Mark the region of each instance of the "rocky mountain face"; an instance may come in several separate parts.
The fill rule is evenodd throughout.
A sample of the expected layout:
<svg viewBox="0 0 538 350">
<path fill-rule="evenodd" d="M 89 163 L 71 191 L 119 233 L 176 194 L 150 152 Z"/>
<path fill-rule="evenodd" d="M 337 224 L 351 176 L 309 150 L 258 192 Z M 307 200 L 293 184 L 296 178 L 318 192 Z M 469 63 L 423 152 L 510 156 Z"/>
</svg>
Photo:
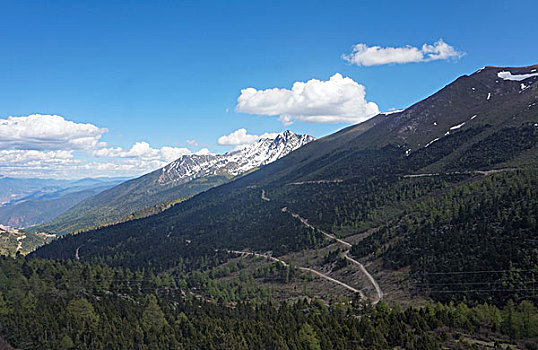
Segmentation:
<svg viewBox="0 0 538 350">
<path fill-rule="evenodd" d="M 270 163 L 286 155 L 304 145 L 316 139 L 309 135 L 298 135 L 288 130 L 277 135 L 274 139 L 268 138 L 263 138 L 254 144 L 245 146 L 237 150 L 221 155 L 186 155 L 162 168 L 161 173 L 158 178 L 158 183 L 163 184 L 179 184 L 184 183 L 196 178 L 219 175 L 232 176 L 237 176 L 250 170 Z"/>
<path fill-rule="evenodd" d="M 538 100 L 538 65 L 524 67 L 504 67 L 486 66 L 469 75 L 464 75 L 429 97 L 403 110 L 382 114 L 375 117 L 381 125 L 369 131 L 370 137 L 363 137 L 362 144 L 367 147 L 384 145 L 390 143 L 407 146 L 410 153 L 431 144 L 455 132 L 487 124 L 493 126 L 492 130 L 507 126 L 519 126 L 522 121 L 532 121 Z"/>
<path fill-rule="evenodd" d="M 255 143 L 221 155 L 187 155 L 182 157 L 162 168 L 138 178 L 123 183 L 99 194 L 86 199 L 46 224 L 33 227 L 31 231 L 38 231 L 58 233 L 67 233 L 90 227 L 95 227 L 127 220 L 134 213 L 139 212 L 166 202 L 176 202 L 181 198 L 192 196 L 229 181 L 235 177 L 259 167 L 266 165 L 315 140 L 311 135 L 298 135 L 290 131 L 284 131 L 273 138 L 264 138 Z M 156 210 L 149 210 L 152 214 Z"/>
</svg>

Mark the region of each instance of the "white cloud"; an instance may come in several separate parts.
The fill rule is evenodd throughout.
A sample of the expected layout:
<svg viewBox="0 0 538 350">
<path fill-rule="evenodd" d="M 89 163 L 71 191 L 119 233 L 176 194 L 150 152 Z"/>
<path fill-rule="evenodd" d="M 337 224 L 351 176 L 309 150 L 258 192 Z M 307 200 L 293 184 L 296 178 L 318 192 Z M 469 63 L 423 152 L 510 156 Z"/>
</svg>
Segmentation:
<svg viewBox="0 0 538 350">
<path fill-rule="evenodd" d="M 300 121 L 312 123 L 359 123 L 379 113 L 378 107 L 375 103 L 366 101 L 365 96 L 365 87 L 359 84 L 348 77 L 344 77 L 337 72 L 327 81 L 312 79 L 306 82 L 295 82 L 291 89 L 276 88 L 263 90 L 257 90 L 253 88 L 242 89 L 237 101 L 236 111 L 244 113 L 271 116 L 279 116 L 279 120 L 285 125 L 289 125 L 296 121 Z"/>
<path fill-rule="evenodd" d="M 34 114 L 29 116 L 11 117 L 4 119 L 0 119 L 0 148 L 7 149 L 61 150 L 71 150 L 88 149 L 96 147 L 100 145 L 99 139 L 108 130 L 88 123 L 85 124 L 69 121 L 60 116 L 54 115 L 48 115 Z"/>
<path fill-rule="evenodd" d="M 216 142 L 220 145 L 238 145 L 247 144 L 255 142 L 259 139 L 258 135 L 248 135 L 246 129 L 242 128 L 234 131 L 228 135 L 221 136 Z"/>
<path fill-rule="evenodd" d="M 201 155 L 207 155 L 214 154 L 207 148 L 203 148 L 199 150 L 194 154 Z"/>
<path fill-rule="evenodd" d="M 0 150 L 0 174 L 12 176 L 39 177 L 55 175 L 60 171 L 71 169 L 82 162 L 75 158 L 72 151 L 67 151 L 63 150 L 53 151 L 23 150 Z"/>
<path fill-rule="evenodd" d="M 166 162 L 170 162 L 178 158 L 183 155 L 187 155 L 192 153 L 189 149 L 185 148 L 173 147 L 165 146 L 161 148 L 153 148 L 146 142 L 136 142 L 128 151 L 120 147 L 112 148 L 103 148 L 96 150 L 92 153 L 94 156 L 101 157 L 133 158 L 139 158 L 147 160 L 152 160 Z"/>
<path fill-rule="evenodd" d="M 8 176 L 31 177 L 77 178 L 91 176 L 91 177 L 104 176 L 138 176 L 162 167 L 171 161 L 177 159 L 170 156 L 167 161 L 165 156 L 150 157 L 142 155 L 139 157 L 111 157 L 105 160 L 101 157 L 87 158 L 80 158 L 71 151 L 47 151 L 25 150 L 4 150 L 0 152 L 0 174 Z M 207 148 L 199 151 L 202 152 L 208 152 Z"/>
<path fill-rule="evenodd" d="M 133 176 L 140 175 L 164 166 L 183 155 L 192 154 L 189 148 L 165 146 L 158 148 L 152 148 L 148 142 L 136 142 L 128 150 L 120 147 L 107 147 L 107 143 L 99 141 L 107 130 L 88 123 L 77 123 L 66 120 L 62 116 L 34 114 L 33 115 L 0 119 L 0 174 L 9 176 L 40 177 L 55 177 L 70 178 L 92 176 Z M 199 150 L 196 154 L 211 154 L 207 147 Z M 194 139 L 191 145 L 198 145 Z"/>
<path fill-rule="evenodd" d="M 56 151 L 20 150 L 0 150 L 0 164 L 4 165 L 8 164 L 12 166 L 25 166 L 39 164 L 68 164 L 72 163 L 74 157 L 72 151 L 66 151 L 62 150 Z"/>
<path fill-rule="evenodd" d="M 187 139 L 186 141 L 187 145 L 196 146 L 198 146 L 198 141 L 194 139 L 190 140 L 192 139 Z"/>
<path fill-rule="evenodd" d="M 347 55 L 341 57 L 350 63 L 360 66 L 371 66 L 376 65 L 391 64 L 395 63 L 400 64 L 414 62 L 425 62 L 437 60 L 457 59 L 462 57 L 465 53 L 459 52 L 441 39 L 432 45 L 424 44 L 421 49 L 409 45 L 402 47 L 392 47 L 368 46 L 362 43 L 354 45 L 352 52 Z"/>
<path fill-rule="evenodd" d="M 274 139 L 279 133 L 265 133 L 261 135 L 248 134 L 246 128 L 240 128 L 227 135 L 222 136 L 216 141 L 220 145 L 235 145 L 233 146 L 251 144 L 257 141 L 262 138 L 269 138 Z"/>
<path fill-rule="evenodd" d="M 280 134 L 275 132 L 276 133 L 265 133 L 259 136 L 259 139 L 263 139 L 265 138 L 270 139 L 274 139 Z"/>
</svg>

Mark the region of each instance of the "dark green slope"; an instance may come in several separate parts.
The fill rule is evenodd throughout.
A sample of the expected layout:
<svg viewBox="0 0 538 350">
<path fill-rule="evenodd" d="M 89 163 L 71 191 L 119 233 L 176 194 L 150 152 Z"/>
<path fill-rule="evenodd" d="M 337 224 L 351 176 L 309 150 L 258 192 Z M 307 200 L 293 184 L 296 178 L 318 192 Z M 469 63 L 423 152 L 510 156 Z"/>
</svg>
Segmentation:
<svg viewBox="0 0 538 350">
<path fill-rule="evenodd" d="M 56 258 L 73 258 L 78 247 L 80 259 L 102 261 L 115 265 L 137 268 L 142 267 L 164 270 L 174 267 L 184 269 L 194 268 L 201 261 L 218 258 L 215 248 L 248 248 L 280 254 L 308 247 L 316 247 L 324 244 L 319 233 L 305 228 L 295 219 L 280 209 L 284 207 L 299 213 L 317 227 L 345 236 L 383 225 L 389 226 L 425 201 L 441 199 L 453 190 L 487 177 L 472 171 L 518 166 L 523 167 L 536 166 L 532 156 L 537 151 L 538 137 L 538 85 L 536 76 L 525 81 L 528 88 L 522 90 L 519 81 L 506 81 L 495 77 L 503 68 L 490 67 L 472 75 L 460 78 L 437 93 L 402 112 L 377 117 L 307 145 L 279 160 L 232 182 L 207 191 L 154 216 L 64 238 L 38 250 L 33 256 Z M 426 170 L 440 172 L 438 176 L 408 177 Z M 510 70 L 514 73 L 529 71 L 537 66 Z M 272 201 L 261 200 L 262 188 Z M 466 243 L 480 248 L 480 240 Z M 422 247 L 414 246 L 420 256 Z M 463 266 L 468 257 L 462 255 Z M 449 129 L 463 123 L 462 127 Z"/>
<path fill-rule="evenodd" d="M 108 266 L 36 259 L 28 261 L 21 257 L 14 259 L 0 257 L 0 349 L 12 349 L 6 342 L 17 348 L 28 349 L 395 349 L 399 348 L 416 349 L 475 348 L 475 344 L 500 343 L 499 348 L 534 348 L 537 334 L 538 310 L 529 301 L 508 305 L 502 309 L 488 305 L 469 307 L 464 304 L 444 306 L 440 304 L 403 309 L 397 304 L 391 308 L 383 302 L 373 307 L 363 307 L 360 302 L 344 303 L 340 300 L 328 303 L 318 299 L 309 301 L 305 298 L 293 303 L 275 303 L 272 296 L 248 280 L 239 285 L 245 289 L 254 289 L 264 299 L 250 303 L 243 302 L 241 296 L 225 294 L 209 300 L 199 294 L 195 295 L 188 289 L 185 279 L 178 280 L 169 275 L 156 275 L 143 271 L 113 269 Z"/>
<path fill-rule="evenodd" d="M 497 304 L 506 302 L 510 298 L 536 298 L 538 270 L 538 167 L 501 172 L 473 179 L 465 184 L 422 200 L 415 205 L 411 206 L 389 224 L 381 226 L 379 230 L 353 247 L 352 253 L 363 260 L 381 258 L 385 268 L 396 270 L 410 265 L 412 287 L 417 291 L 442 301 L 475 300 Z"/>
<path fill-rule="evenodd" d="M 452 138 L 444 136 L 447 131 L 452 134 L 465 131 L 473 135 L 435 159 L 423 163 L 425 169 L 410 169 L 409 164 L 399 164 L 407 170 L 428 172 L 454 169 L 490 166 L 492 161 L 478 163 L 470 158 L 494 157 L 493 164 L 515 158 L 528 149 L 527 144 L 516 150 L 518 154 L 503 156 L 485 154 L 474 145 L 480 140 L 485 139 L 487 148 L 488 137 L 497 137 L 496 133 L 500 128 L 513 127 L 517 129 L 525 122 L 532 122 L 536 106 L 528 106 L 535 100 L 536 86 L 532 85 L 528 89 L 522 90 L 519 82 L 503 80 L 497 77 L 497 73 L 507 68 L 490 67 L 469 76 L 463 76 L 437 93 L 401 112 L 387 115 L 381 114 L 364 123 L 347 128 L 296 151 L 277 164 L 251 176 L 252 182 L 259 185 L 283 178 L 290 182 L 336 176 L 335 169 L 341 168 L 338 175 L 344 177 L 364 176 L 361 169 L 353 168 L 354 160 L 363 158 L 366 153 L 385 147 L 398 148 L 398 152 L 403 151 L 417 152 L 433 140 L 440 139 L 428 147 Z M 159 173 L 155 172 L 124 184 L 87 200 L 50 222 L 32 229 L 38 231 L 65 233 L 98 226 L 116 221 L 132 213 L 161 202 L 192 195 L 228 181 L 228 178 L 218 177 L 197 180 L 191 183 L 177 186 L 169 184 L 164 194 L 162 186 L 155 180 Z M 513 73 L 526 72 L 532 68 L 509 68 Z M 512 134 L 505 133 L 501 136 L 511 138 L 520 131 L 514 129 Z M 529 157 L 521 157 L 521 163 L 529 164 Z M 453 131 L 449 128 L 464 124 L 461 128 Z M 467 160 L 459 160 L 464 154 Z M 383 167 L 382 161 L 375 161 Z M 373 153 L 367 157 L 376 157 Z"/>
</svg>

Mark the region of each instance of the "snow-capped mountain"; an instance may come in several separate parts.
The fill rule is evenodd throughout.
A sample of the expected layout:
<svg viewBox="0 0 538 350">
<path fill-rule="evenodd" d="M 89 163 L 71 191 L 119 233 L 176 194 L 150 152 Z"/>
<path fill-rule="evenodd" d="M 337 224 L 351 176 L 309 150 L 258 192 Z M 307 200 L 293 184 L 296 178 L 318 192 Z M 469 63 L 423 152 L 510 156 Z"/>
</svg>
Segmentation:
<svg viewBox="0 0 538 350">
<path fill-rule="evenodd" d="M 274 138 L 262 138 L 253 144 L 245 146 L 237 150 L 220 155 L 186 155 L 181 157 L 175 161 L 162 168 L 158 181 L 161 184 L 178 184 L 187 182 L 196 178 L 215 175 L 222 175 L 235 176 L 253 169 L 270 163 L 288 154 L 294 150 L 316 139 L 309 135 L 298 135 L 288 130 L 279 134 Z"/>
<path fill-rule="evenodd" d="M 290 131 L 286 131 L 273 138 L 263 138 L 255 143 L 221 155 L 190 155 L 182 157 L 162 168 L 135 179 L 130 180 L 101 193 L 86 199 L 46 224 L 33 228 L 38 232 L 68 233 L 90 227 L 100 226 L 112 223 L 124 221 L 146 211 L 149 213 L 159 211 L 159 205 L 163 208 L 168 207 L 166 203 L 197 194 L 230 181 L 230 178 L 277 160 L 294 150 L 316 139 L 309 135 L 297 135 Z"/>
</svg>

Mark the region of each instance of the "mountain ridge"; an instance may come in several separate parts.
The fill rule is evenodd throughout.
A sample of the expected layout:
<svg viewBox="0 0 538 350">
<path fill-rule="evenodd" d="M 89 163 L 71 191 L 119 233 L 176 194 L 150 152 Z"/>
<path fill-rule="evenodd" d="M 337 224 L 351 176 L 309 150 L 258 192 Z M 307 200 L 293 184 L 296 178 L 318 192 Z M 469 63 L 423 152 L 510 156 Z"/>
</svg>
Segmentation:
<svg viewBox="0 0 538 350">
<path fill-rule="evenodd" d="M 220 155 L 189 155 L 183 156 L 164 167 L 142 176 L 125 182 L 108 190 L 86 199 L 48 223 L 31 228 L 32 232 L 40 231 L 63 234 L 84 229 L 113 223 L 134 213 L 164 202 L 173 201 L 183 197 L 188 197 L 207 190 L 218 185 L 225 183 L 244 173 L 268 164 L 309 143 L 315 139 L 309 135 L 298 135 L 288 130 L 270 138 L 263 138 L 253 144 L 245 146 L 237 150 Z"/>
<path fill-rule="evenodd" d="M 407 213 L 421 213 L 413 220 L 420 233 L 438 229 L 430 221 L 426 203 L 443 203 L 456 193 L 466 193 L 458 213 L 465 213 L 465 206 L 472 207 L 472 213 L 481 213 L 482 197 L 478 196 L 493 181 L 510 183 L 511 187 L 523 186 L 518 193 L 536 193 L 529 188 L 532 181 L 524 180 L 535 176 L 532 170 L 509 172 L 486 172 L 493 169 L 511 168 L 516 159 L 538 150 L 537 77 L 522 80 L 529 89 L 522 89 L 519 82 L 501 80 L 497 75 L 501 70 L 483 70 L 473 78 L 460 77 L 440 91 L 401 112 L 377 116 L 361 124 L 350 127 L 306 145 L 257 171 L 202 193 L 153 216 L 63 238 L 39 249 L 31 256 L 70 259 L 78 247 L 80 260 L 105 262 L 114 266 L 141 268 L 150 266 L 154 271 L 174 271 L 180 275 L 195 270 L 204 262 L 213 261 L 217 264 L 227 258 L 222 252 L 227 250 L 266 252 L 278 257 L 297 256 L 296 252 L 308 250 L 316 257 L 327 251 L 328 243 L 320 230 L 352 242 L 357 235 L 377 237 L 376 229 L 402 221 L 403 230 L 387 230 L 392 236 L 386 237 L 380 232 L 382 245 L 372 245 L 375 258 L 381 259 L 388 246 L 411 240 L 405 230 L 410 224 L 404 220 Z M 373 260 L 368 270 L 384 290 L 392 290 L 394 280 L 408 278 L 399 271 L 390 271 L 390 265 Z M 412 241 L 403 248 L 418 255 L 429 246 Z M 461 257 L 460 265 L 484 268 L 483 261 L 471 265 L 472 254 Z M 498 87 L 494 106 L 488 102 L 489 85 Z M 441 169 L 430 176 L 408 176 L 420 173 L 429 166 Z M 451 239 L 466 239 L 460 226 L 454 226 Z M 502 250 L 498 251 L 499 268 L 510 268 Z M 442 138 L 427 145 L 435 136 L 434 121 L 441 127 Z M 471 250 L 479 250 L 481 241 L 469 242 L 459 243 Z M 538 162 L 529 157 L 523 166 L 532 169 L 538 166 Z M 486 198 L 488 216 L 499 209 Z M 309 228 L 288 213 L 295 213 L 311 223 Z M 529 238 L 522 232 L 520 247 L 533 246 L 526 243 Z M 354 258 L 359 262 L 370 257 L 358 253 Z M 318 271 L 329 267 L 318 258 Z M 495 300 L 504 300 L 512 295 L 510 291 Z M 529 268 L 522 258 L 517 268 Z M 398 268 L 415 269 L 417 265 L 404 266 Z M 505 188 L 502 195 L 511 193 L 510 188 Z M 469 121 L 478 110 L 480 116 Z M 441 208 L 436 215 L 446 215 Z M 459 253 L 452 250 L 443 256 Z M 476 93 L 481 82 L 485 85 Z M 347 275 L 339 274 L 344 281 Z M 446 249 L 457 246 L 448 244 Z"/>
<path fill-rule="evenodd" d="M 247 171 L 272 162 L 280 158 L 294 150 L 316 139 L 309 135 L 297 135 L 287 130 L 275 136 L 275 138 L 262 138 L 255 143 L 221 155 L 185 155 L 167 165 L 161 169 L 162 173 L 158 179 L 158 183 L 165 185 L 171 183 L 183 183 L 198 177 L 222 175 L 237 176 Z"/>
</svg>

